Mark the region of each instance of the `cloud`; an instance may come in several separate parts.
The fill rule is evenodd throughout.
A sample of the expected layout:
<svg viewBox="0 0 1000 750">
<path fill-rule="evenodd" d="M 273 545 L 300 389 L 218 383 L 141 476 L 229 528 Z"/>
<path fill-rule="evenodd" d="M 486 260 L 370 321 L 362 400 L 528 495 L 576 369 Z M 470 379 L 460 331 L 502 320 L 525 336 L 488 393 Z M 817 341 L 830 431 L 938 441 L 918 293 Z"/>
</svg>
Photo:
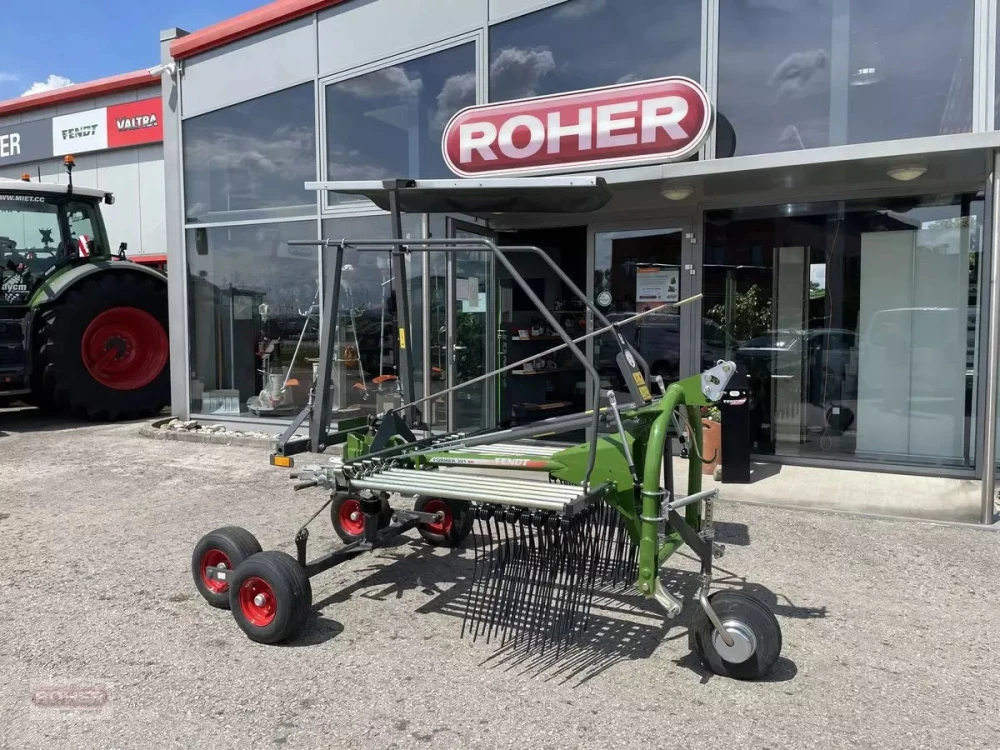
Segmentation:
<svg viewBox="0 0 1000 750">
<path fill-rule="evenodd" d="M 63 88 L 68 86 L 73 85 L 73 81 L 66 77 L 54 74 L 50 74 L 45 81 L 35 82 L 21 95 L 25 96 Z"/>
<path fill-rule="evenodd" d="M 15 74 L 0 71 L 0 85 L 7 83 L 15 82 L 19 80 L 19 77 Z"/>
<path fill-rule="evenodd" d="M 476 75 L 474 71 L 461 74 L 450 76 L 445 82 L 437 98 L 437 106 L 430 126 L 436 131 L 442 131 L 447 124 L 453 114 L 459 110 L 476 102 Z"/>
<path fill-rule="evenodd" d="M 779 100 L 783 98 L 798 98 L 829 90 L 829 79 L 828 52 L 822 48 L 809 51 L 795 52 L 784 59 L 771 74 L 768 81 L 768 86 L 776 90 L 775 96 Z"/>
<path fill-rule="evenodd" d="M 606 6 L 606 0 L 575 0 L 558 7 L 554 14 L 554 18 L 561 20 L 578 20 L 601 10 Z"/>
<path fill-rule="evenodd" d="M 370 73 L 335 85 L 336 90 L 345 92 L 363 99 L 376 99 L 386 97 L 397 97 L 407 99 L 413 99 L 418 96 L 422 88 L 422 80 L 418 78 L 410 79 L 403 68 L 398 66 L 394 66 Z"/>
<path fill-rule="evenodd" d="M 542 77 L 555 70 L 556 64 L 552 51 L 545 47 L 532 49 L 509 47 L 502 49 L 490 65 L 491 99 L 502 99 L 526 98 L 536 95 L 535 88 Z"/>
</svg>

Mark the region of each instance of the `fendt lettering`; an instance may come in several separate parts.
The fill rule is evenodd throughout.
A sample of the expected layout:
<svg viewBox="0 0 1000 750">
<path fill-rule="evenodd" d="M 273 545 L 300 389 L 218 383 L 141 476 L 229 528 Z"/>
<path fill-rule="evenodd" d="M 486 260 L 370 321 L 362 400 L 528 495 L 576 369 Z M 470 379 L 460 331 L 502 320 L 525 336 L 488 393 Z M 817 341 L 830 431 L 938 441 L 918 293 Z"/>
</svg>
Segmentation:
<svg viewBox="0 0 1000 750">
<path fill-rule="evenodd" d="M 451 170 L 461 176 L 483 176 L 489 174 L 523 174 L 566 171 L 587 167 L 645 163 L 660 163 L 689 156 L 702 144 L 712 125 L 712 111 L 706 94 L 697 83 L 683 77 L 674 77 L 468 108 L 457 113 L 447 125 L 442 142 L 443 157 Z"/>
<path fill-rule="evenodd" d="M 68 128 L 61 131 L 62 138 L 65 140 L 88 137 L 95 135 L 98 128 L 98 124 L 92 124 L 83 126 Z"/>
</svg>

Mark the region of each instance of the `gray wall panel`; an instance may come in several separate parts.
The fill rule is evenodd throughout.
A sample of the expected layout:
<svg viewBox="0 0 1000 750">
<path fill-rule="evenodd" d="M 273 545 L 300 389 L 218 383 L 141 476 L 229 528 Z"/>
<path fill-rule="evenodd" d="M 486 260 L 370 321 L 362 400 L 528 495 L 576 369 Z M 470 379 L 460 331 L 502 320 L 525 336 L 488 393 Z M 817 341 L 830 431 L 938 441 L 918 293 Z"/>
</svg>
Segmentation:
<svg viewBox="0 0 1000 750">
<path fill-rule="evenodd" d="M 486 24 L 488 0 L 359 0 L 329 9 L 319 14 L 319 53 L 320 75 L 332 74 L 479 28 Z"/>
<path fill-rule="evenodd" d="M 130 252 L 141 252 L 145 254 L 165 254 L 167 250 L 166 243 L 165 202 L 165 172 L 161 145 L 153 147 L 142 147 L 138 149 L 139 201 L 141 229 L 140 244 L 133 250 L 130 244 Z"/>
<path fill-rule="evenodd" d="M 93 156 L 97 164 L 96 173 L 96 187 L 113 192 L 115 197 L 114 205 L 104 207 L 105 223 L 112 251 L 116 251 L 122 241 L 127 243 L 130 251 L 137 253 L 141 243 L 141 228 L 139 204 L 139 172 L 135 147 L 97 153 Z M 78 181 L 78 175 L 74 170 L 74 182 Z"/>
<path fill-rule="evenodd" d="M 182 92 L 182 116 L 188 118 L 303 82 L 316 74 L 316 45 L 312 17 L 307 17 L 268 32 L 263 33 L 213 52 L 193 58 L 185 63 Z"/>
<path fill-rule="evenodd" d="M 490 23 L 500 20 L 505 20 L 515 16 L 535 11 L 541 8 L 556 4 L 563 0 L 489 0 L 489 19 Z"/>
</svg>

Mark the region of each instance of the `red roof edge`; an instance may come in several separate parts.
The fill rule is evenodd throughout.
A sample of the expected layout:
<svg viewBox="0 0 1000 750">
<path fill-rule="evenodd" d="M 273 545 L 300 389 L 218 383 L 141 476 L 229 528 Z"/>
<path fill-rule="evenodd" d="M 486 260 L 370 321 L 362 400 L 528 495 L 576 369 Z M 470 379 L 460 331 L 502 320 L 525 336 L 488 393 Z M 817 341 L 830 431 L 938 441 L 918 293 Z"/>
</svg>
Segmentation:
<svg viewBox="0 0 1000 750">
<path fill-rule="evenodd" d="M 145 70 L 127 73 L 69 86 L 0 102 L 0 116 L 14 114 L 117 92 L 146 87 L 160 86 L 160 78 L 152 76 Z"/>
<path fill-rule="evenodd" d="M 235 17 L 181 37 L 172 42 L 170 49 L 171 56 L 175 59 L 184 59 L 225 45 L 327 8 L 346 2 L 346 0 L 276 0 L 268 4 Z"/>
</svg>

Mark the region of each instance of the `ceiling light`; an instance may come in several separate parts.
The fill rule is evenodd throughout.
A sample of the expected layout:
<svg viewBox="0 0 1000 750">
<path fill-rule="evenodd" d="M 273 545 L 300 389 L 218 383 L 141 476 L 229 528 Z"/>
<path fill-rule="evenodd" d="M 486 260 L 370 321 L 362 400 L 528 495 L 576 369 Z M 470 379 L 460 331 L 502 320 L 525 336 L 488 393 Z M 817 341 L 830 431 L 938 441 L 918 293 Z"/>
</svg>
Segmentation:
<svg viewBox="0 0 1000 750">
<path fill-rule="evenodd" d="M 686 186 L 666 185 L 661 190 L 661 195 L 665 198 L 672 201 L 680 201 L 685 199 L 693 193 L 693 188 Z"/>
<path fill-rule="evenodd" d="M 918 178 L 926 172 L 926 167 L 918 165 L 903 165 L 892 167 L 887 170 L 888 176 L 899 181 L 910 181 Z"/>
</svg>

